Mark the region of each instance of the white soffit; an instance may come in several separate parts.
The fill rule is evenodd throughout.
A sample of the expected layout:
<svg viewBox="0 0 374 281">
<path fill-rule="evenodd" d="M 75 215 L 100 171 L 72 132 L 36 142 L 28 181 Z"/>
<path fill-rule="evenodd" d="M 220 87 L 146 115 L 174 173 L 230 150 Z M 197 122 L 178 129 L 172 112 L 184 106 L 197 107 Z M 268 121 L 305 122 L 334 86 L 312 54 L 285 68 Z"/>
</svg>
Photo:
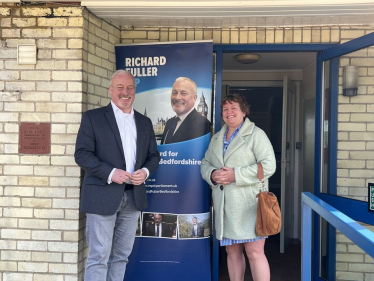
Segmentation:
<svg viewBox="0 0 374 281">
<path fill-rule="evenodd" d="M 374 0 L 270 0 L 245 0 L 241 1 L 233 0 L 184 0 L 180 1 L 170 0 L 151 0 L 147 1 L 139 0 L 113 0 L 109 1 L 97 0 L 88 0 L 79 2 L 99 17 L 123 27 L 208 27 L 282 27 L 301 26 L 356 25 L 365 24 L 374 25 Z M 75 0 L 56 1 L 52 0 L 44 3 L 61 3 L 61 5 L 69 5 L 69 2 L 80 3 Z M 4 3 L 8 2 L 20 3 L 20 0 L 0 0 Z"/>
<path fill-rule="evenodd" d="M 337 0 L 317 0 L 309 1 L 291 0 L 287 1 L 279 0 L 266 1 L 260 0 L 241 1 L 231 0 L 227 1 L 213 0 L 206 0 L 194 1 L 190 0 L 178 1 L 171 0 L 157 1 L 141 1 L 117 0 L 113 1 L 90 0 L 81 1 L 81 5 L 86 7 L 99 17 L 107 19 L 114 23 L 125 27 L 158 26 L 222 27 L 236 27 L 259 26 L 269 27 L 274 26 L 290 26 L 350 24 L 374 24 L 373 16 L 374 12 L 374 1 L 363 0 L 359 1 Z"/>
</svg>

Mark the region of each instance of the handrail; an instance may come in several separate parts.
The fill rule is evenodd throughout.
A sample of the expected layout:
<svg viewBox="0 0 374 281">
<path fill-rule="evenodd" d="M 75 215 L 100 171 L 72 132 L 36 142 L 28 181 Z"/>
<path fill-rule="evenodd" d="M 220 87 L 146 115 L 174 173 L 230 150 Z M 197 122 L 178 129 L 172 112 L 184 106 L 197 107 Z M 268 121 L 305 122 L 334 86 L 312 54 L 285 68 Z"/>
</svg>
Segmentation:
<svg viewBox="0 0 374 281">
<path fill-rule="evenodd" d="M 365 227 L 361 225 L 314 195 L 309 192 L 303 192 L 302 195 L 302 281 L 307 281 L 311 280 L 311 261 L 312 229 L 312 209 L 337 229 L 369 255 L 374 258 L 374 233 Z"/>
</svg>

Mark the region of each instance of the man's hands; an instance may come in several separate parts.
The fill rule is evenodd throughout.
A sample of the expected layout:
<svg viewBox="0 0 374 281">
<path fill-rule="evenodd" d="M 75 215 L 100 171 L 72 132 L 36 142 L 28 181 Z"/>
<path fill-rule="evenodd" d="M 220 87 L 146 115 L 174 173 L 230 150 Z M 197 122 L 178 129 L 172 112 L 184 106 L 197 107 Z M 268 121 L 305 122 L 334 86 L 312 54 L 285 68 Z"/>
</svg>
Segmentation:
<svg viewBox="0 0 374 281">
<path fill-rule="evenodd" d="M 128 172 L 120 169 L 116 169 L 113 174 L 111 180 L 114 182 L 118 184 L 122 184 L 129 180 L 134 185 L 138 185 L 143 184 L 147 175 L 146 171 L 144 169 L 140 169 L 131 174 Z"/>
<path fill-rule="evenodd" d="M 147 175 L 146 171 L 144 169 L 140 169 L 136 171 L 131 175 L 130 179 L 133 185 L 139 185 L 143 183 L 144 183 L 145 180 Z"/>
<path fill-rule="evenodd" d="M 225 185 L 230 184 L 230 183 L 235 181 L 235 173 L 234 168 L 223 167 L 220 169 L 218 169 L 213 172 L 211 176 L 212 180 L 218 184 L 223 185 Z"/>
<path fill-rule="evenodd" d="M 113 174 L 111 180 L 116 183 L 118 184 L 122 184 L 126 182 L 131 176 L 131 174 L 126 171 L 120 169 L 116 169 Z"/>
</svg>

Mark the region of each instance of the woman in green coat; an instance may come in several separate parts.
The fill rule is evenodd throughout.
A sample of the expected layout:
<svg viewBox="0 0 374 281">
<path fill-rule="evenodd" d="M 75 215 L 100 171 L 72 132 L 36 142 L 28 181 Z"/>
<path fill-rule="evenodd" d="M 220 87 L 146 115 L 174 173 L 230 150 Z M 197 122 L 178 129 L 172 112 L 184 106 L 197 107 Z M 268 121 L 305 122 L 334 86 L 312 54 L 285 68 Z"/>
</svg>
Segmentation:
<svg viewBox="0 0 374 281">
<path fill-rule="evenodd" d="M 243 96 L 231 94 L 225 97 L 221 103 L 222 116 L 225 123 L 221 130 L 212 137 L 209 147 L 201 164 L 201 171 L 203 179 L 212 187 L 213 201 L 215 213 L 216 236 L 222 246 L 226 246 L 228 268 L 231 281 L 244 281 L 245 259 L 243 253 L 244 248 L 250 264 L 253 279 L 257 281 L 270 281 L 270 271 L 267 259 L 264 252 L 265 237 L 258 237 L 255 233 L 255 228 L 257 212 L 257 201 L 256 197 L 260 189 L 260 180 L 264 180 L 265 185 L 268 189 L 268 178 L 275 173 L 276 163 L 273 148 L 266 134 L 246 117 L 249 115 L 249 106 Z"/>
</svg>

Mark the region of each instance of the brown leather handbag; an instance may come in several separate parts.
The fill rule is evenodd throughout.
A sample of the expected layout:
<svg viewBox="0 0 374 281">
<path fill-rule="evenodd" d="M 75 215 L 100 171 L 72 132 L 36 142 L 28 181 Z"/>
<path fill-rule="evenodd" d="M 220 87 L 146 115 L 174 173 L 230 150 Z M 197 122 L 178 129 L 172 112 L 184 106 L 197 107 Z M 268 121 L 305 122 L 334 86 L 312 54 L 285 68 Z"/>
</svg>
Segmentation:
<svg viewBox="0 0 374 281">
<path fill-rule="evenodd" d="M 256 232 L 256 236 L 267 236 L 274 235 L 280 232 L 281 228 L 281 213 L 277 198 L 272 192 L 260 191 L 260 193 L 256 196 L 258 199 L 257 211 Z"/>
</svg>

